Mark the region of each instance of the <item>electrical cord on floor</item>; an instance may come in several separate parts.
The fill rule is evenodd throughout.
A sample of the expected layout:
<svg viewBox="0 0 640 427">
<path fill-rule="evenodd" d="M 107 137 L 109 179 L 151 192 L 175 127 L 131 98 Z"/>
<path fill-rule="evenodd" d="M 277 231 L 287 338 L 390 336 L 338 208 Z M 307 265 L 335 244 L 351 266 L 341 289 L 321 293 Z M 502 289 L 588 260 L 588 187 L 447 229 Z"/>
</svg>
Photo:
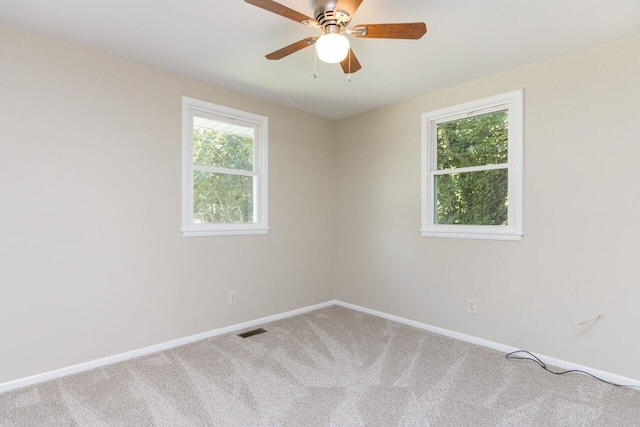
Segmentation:
<svg viewBox="0 0 640 427">
<path fill-rule="evenodd" d="M 569 373 L 579 373 L 587 375 L 607 384 L 618 387 L 638 388 L 640 385 L 629 385 L 613 383 L 598 377 L 588 372 L 581 370 L 574 369 L 556 372 L 549 369 L 546 364 L 533 354 L 528 351 L 524 350 L 519 350 L 506 354 L 505 358 L 509 359 L 530 360 L 536 363 L 546 371 L 555 375 L 561 375 Z M 519 353 L 525 353 L 531 357 L 515 356 Z"/>
</svg>

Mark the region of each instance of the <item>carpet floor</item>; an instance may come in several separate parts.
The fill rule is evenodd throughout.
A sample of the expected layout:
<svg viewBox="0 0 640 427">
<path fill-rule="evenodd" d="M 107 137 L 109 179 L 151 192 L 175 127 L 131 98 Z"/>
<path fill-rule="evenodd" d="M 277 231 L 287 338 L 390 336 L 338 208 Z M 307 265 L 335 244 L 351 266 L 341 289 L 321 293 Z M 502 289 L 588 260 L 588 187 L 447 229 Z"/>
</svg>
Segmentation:
<svg viewBox="0 0 640 427">
<path fill-rule="evenodd" d="M 268 332 L 245 339 L 229 334 L 16 390 L 0 394 L 0 426 L 373 426 L 640 426 L 640 391 L 611 386 L 581 374 L 551 375 L 532 362 L 505 359 L 502 353 L 338 306 L 332 306 L 305 314 L 263 325 Z"/>
</svg>

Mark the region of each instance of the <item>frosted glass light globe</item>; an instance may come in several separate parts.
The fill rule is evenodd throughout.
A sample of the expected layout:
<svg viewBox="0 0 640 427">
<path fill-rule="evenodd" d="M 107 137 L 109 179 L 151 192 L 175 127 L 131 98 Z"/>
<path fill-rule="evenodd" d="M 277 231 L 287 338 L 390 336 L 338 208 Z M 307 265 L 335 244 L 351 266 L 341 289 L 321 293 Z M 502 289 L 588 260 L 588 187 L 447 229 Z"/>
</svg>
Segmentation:
<svg viewBox="0 0 640 427">
<path fill-rule="evenodd" d="M 315 43 L 317 54 L 320 60 L 327 63 L 339 63 L 347 57 L 350 47 L 349 40 L 344 35 L 335 33 L 328 33 L 320 36 Z"/>
</svg>

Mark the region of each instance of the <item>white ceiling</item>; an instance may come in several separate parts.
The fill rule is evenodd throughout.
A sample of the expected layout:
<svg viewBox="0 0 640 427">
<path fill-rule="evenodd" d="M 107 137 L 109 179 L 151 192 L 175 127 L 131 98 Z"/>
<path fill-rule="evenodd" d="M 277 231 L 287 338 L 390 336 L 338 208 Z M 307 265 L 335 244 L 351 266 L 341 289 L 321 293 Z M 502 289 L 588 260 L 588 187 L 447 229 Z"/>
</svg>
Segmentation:
<svg viewBox="0 0 640 427">
<path fill-rule="evenodd" d="M 352 46 L 363 68 L 348 82 L 339 65 L 318 62 L 318 78 L 314 80 L 314 49 L 310 47 L 278 61 L 267 61 L 264 55 L 306 37 L 318 34 L 316 30 L 250 5 L 239 0 L 0 0 L 0 21 L 191 76 L 229 88 L 256 95 L 281 104 L 329 118 L 341 118 L 556 56 L 640 32 L 640 0 L 365 0 L 349 25 L 425 21 L 429 32 L 420 40 L 352 39 Z M 313 15 L 312 0 L 280 0 L 281 4 L 307 15 Z"/>
</svg>

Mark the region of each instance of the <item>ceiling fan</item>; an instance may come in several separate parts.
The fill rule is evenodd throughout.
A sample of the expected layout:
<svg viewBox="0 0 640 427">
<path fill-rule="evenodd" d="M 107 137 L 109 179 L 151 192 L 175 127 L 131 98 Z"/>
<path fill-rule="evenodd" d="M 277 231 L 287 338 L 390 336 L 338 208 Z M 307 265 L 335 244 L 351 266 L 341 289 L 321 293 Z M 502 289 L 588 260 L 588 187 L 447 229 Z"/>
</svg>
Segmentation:
<svg viewBox="0 0 640 427">
<path fill-rule="evenodd" d="M 245 2 L 311 27 L 322 30 L 322 34 L 317 37 L 308 37 L 304 39 L 266 55 L 268 60 L 278 60 L 305 48 L 315 44 L 319 60 L 329 63 L 340 63 L 344 73 L 349 74 L 356 72 L 361 69 L 361 65 L 355 55 L 345 34 L 361 38 L 416 39 L 420 39 L 427 31 L 426 24 L 422 22 L 411 23 L 377 24 L 356 25 L 351 29 L 347 28 L 353 15 L 364 0 L 313 0 L 315 19 L 298 12 L 271 0 L 245 0 Z"/>
</svg>

